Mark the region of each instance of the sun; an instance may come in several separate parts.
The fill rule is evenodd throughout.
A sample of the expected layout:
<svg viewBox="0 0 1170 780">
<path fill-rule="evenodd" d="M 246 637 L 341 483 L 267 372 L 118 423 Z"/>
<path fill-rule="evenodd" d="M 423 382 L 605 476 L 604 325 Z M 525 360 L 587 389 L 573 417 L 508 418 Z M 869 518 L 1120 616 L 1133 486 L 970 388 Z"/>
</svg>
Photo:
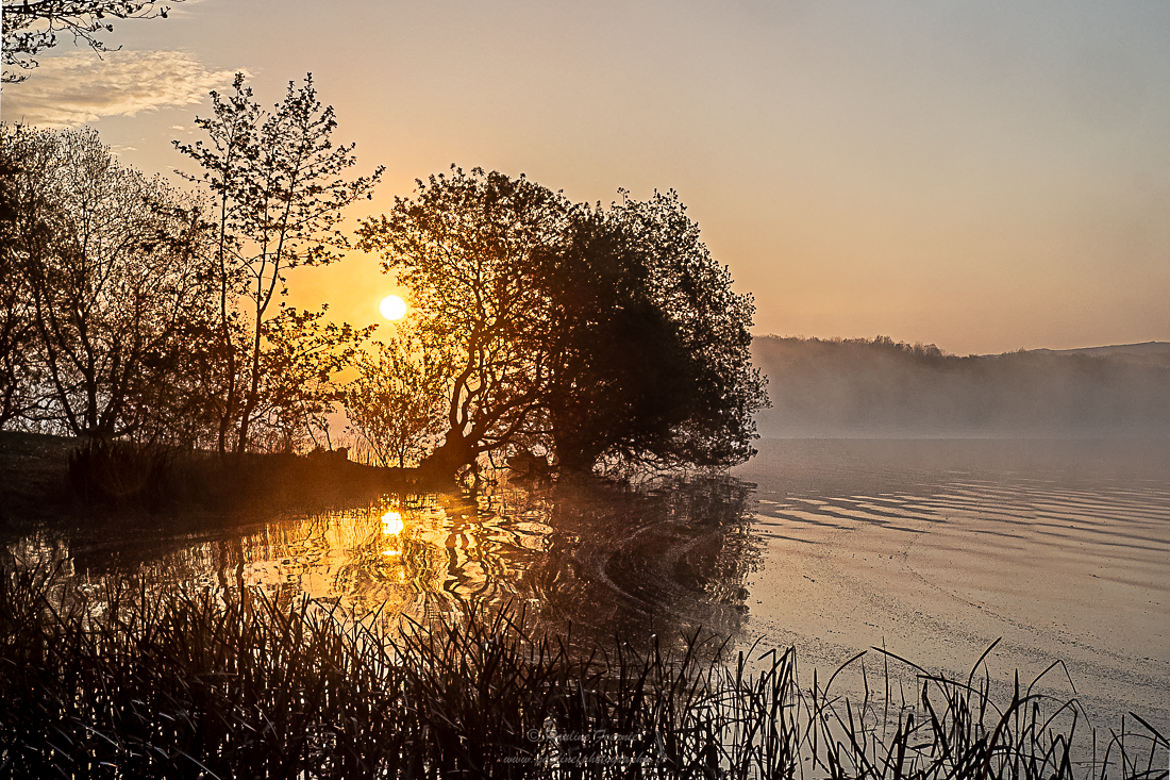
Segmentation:
<svg viewBox="0 0 1170 780">
<path fill-rule="evenodd" d="M 407 310 L 407 305 L 405 301 L 402 297 L 395 295 L 388 295 L 381 300 L 379 308 L 382 315 L 386 320 L 395 321 L 402 319 L 405 315 Z"/>
</svg>

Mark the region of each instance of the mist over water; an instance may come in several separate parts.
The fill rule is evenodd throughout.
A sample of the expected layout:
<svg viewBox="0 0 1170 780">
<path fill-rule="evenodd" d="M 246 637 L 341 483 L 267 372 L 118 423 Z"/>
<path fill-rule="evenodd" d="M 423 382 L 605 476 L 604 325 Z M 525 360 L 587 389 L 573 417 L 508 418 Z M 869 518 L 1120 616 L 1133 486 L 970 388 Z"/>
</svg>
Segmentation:
<svg viewBox="0 0 1170 780">
<path fill-rule="evenodd" d="M 1149 713 L 1162 724 L 1170 723 L 1164 692 L 1170 688 L 1170 450 L 1158 441 L 1042 440 L 765 440 L 759 456 L 735 472 L 758 485 L 755 530 L 766 541 L 762 566 L 750 579 L 748 635 L 802 648 L 805 659 L 828 669 L 866 647 L 882 646 L 926 666 L 962 674 L 985 647 L 1002 637 L 991 660 L 1000 673 L 1038 674 L 1054 660 L 1063 660 L 1089 710 L 1105 721 L 1131 710 Z M 1059 693 L 1071 690 L 1060 674 L 1047 680 Z"/>
<path fill-rule="evenodd" d="M 769 393 L 774 406 L 759 413 L 758 422 L 763 436 L 802 438 L 895 437 L 1170 437 L 1170 343 L 1156 343 L 1060 352 L 1045 350 L 965 357 L 944 354 L 936 348 L 898 344 L 888 339 L 834 341 L 769 336 L 753 340 L 754 361 L 769 378 Z"/>
</svg>

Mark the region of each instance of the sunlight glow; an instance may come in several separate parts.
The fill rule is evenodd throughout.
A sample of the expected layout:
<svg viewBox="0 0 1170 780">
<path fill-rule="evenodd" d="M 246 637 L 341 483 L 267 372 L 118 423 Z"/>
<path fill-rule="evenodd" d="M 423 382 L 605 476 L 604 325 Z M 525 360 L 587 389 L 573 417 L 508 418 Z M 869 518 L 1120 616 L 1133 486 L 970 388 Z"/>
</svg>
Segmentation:
<svg viewBox="0 0 1170 780">
<path fill-rule="evenodd" d="M 383 530 L 384 535 L 400 535 L 404 529 L 404 523 L 400 512 L 393 510 L 389 510 L 382 516 Z"/>
<path fill-rule="evenodd" d="M 402 319 L 405 315 L 407 310 L 407 305 L 405 301 L 402 297 L 395 295 L 388 295 L 381 300 L 379 308 L 382 315 L 386 320 L 395 321 Z"/>
</svg>

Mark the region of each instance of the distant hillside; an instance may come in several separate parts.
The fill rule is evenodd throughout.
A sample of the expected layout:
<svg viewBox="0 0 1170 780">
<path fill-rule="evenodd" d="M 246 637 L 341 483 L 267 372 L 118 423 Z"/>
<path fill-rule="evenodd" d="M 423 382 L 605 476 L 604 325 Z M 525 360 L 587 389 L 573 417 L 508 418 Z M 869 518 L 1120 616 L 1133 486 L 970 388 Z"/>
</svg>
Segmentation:
<svg viewBox="0 0 1170 780">
<path fill-rule="evenodd" d="M 1121 360 L 1129 363 L 1170 367 L 1170 342 L 1160 342 L 1152 341 L 1136 344 L 1094 347 L 1060 350 L 1040 349 L 1030 351 L 1037 354 L 1062 355 L 1080 355 Z"/>
<path fill-rule="evenodd" d="M 761 435 L 799 437 L 901 436 L 1170 436 L 1170 344 L 1162 342 L 1071 350 L 1037 350 L 964 357 L 945 354 L 936 347 L 897 343 L 888 338 L 840 340 L 805 339 L 771 336 L 754 339 L 753 350 L 756 362 L 768 376 L 773 407 L 759 414 Z"/>
</svg>

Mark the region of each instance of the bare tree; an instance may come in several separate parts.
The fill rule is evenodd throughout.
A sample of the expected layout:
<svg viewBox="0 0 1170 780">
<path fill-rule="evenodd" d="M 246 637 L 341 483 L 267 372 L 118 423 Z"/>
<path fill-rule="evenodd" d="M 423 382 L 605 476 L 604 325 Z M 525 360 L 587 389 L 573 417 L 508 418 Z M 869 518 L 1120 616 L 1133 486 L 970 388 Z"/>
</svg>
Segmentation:
<svg viewBox="0 0 1170 780">
<path fill-rule="evenodd" d="M 8 246 L 30 303 L 37 355 L 47 392 L 37 413 L 76 435 L 112 437 L 136 432 L 154 412 L 152 386 L 169 380 L 173 357 L 185 349 L 179 338 L 185 322 L 206 299 L 198 243 L 200 239 L 198 209 L 159 178 L 149 178 L 119 163 L 92 130 L 56 131 L 4 127 L 2 135 L 4 149 L 15 152 L 21 161 L 13 183 L 12 204 L 15 212 Z"/>
<path fill-rule="evenodd" d="M 364 441 L 380 465 L 402 467 L 415 464 L 432 450 L 445 430 L 447 378 L 444 373 L 447 361 L 424 349 L 416 335 L 405 333 L 387 343 L 375 342 L 373 353 L 364 353 L 357 360 L 358 377 L 347 385 L 344 396 L 350 431 Z"/>
<path fill-rule="evenodd" d="M 345 208 L 358 199 L 369 197 L 383 170 L 380 166 L 369 176 L 347 179 L 342 174 L 355 165 L 354 144 L 335 146 L 331 138 L 337 123 L 331 106 L 321 106 L 310 74 L 300 86 L 290 82 L 284 98 L 270 112 L 259 107 L 242 74 L 236 75 L 231 94 L 224 96 L 212 91 L 213 116 L 195 119 L 208 138 L 192 144 L 174 143 L 177 149 L 197 162 L 203 173 L 187 177 L 209 188 L 215 204 L 213 255 L 219 310 L 218 339 L 226 362 L 220 407 L 217 449 L 241 452 L 248 448 L 253 424 L 265 413 L 263 393 L 267 369 L 265 324 L 280 313 L 279 299 L 285 294 L 286 273 L 295 267 L 326 265 L 339 259 L 349 243 L 338 227 Z"/>
<path fill-rule="evenodd" d="M 11 0 L 2 4 L 3 42 L 3 82 L 19 82 L 28 77 L 28 71 L 38 66 L 36 56 L 41 52 L 56 45 L 59 33 L 71 34 L 75 41 L 80 41 L 99 54 L 110 50 L 100 36 L 113 31 L 113 20 L 139 19 L 157 17 L 166 18 L 170 6 L 161 4 L 156 0 Z"/>
<path fill-rule="evenodd" d="M 35 332 L 30 299 L 23 277 L 16 248 L 18 203 L 18 176 L 21 170 L 20 152 L 13 144 L 0 144 L 0 426 L 4 426 L 28 414 L 35 405 L 36 370 L 32 351 Z"/>
</svg>

